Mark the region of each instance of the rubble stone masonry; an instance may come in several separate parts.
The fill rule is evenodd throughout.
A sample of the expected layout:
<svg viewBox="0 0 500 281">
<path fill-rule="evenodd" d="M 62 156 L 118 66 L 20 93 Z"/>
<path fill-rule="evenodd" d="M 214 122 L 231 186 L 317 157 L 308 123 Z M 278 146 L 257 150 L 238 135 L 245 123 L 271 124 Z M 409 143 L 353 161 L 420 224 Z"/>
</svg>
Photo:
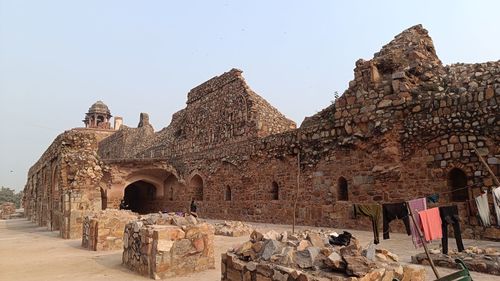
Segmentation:
<svg viewBox="0 0 500 281">
<path fill-rule="evenodd" d="M 196 219 L 190 216 L 184 217 L 167 214 L 154 214 L 150 216 L 130 223 L 125 226 L 125 230 L 123 238 L 123 254 L 122 263 L 128 268 L 142 275 L 155 279 L 163 279 L 174 276 L 186 275 L 190 273 L 206 270 L 214 267 L 215 260 L 214 255 L 214 227 L 207 223 L 198 223 Z"/>
<path fill-rule="evenodd" d="M 370 229 L 364 218 L 352 220 L 352 204 L 375 202 L 384 203 L 397 202 L 439 193 L 440 201 L 430 206 L 458 204 L 464 237 L 499 239 L 500 231 L 497 227 L 482 228 L 466 203 L 480 193 L 481 189 L 494 187 L 493 180 L 479 160 L 474 148 L 484 157 L 495 174 L 499 174 L 500 155 L 499 140 L 500 61 L 472 64 L 443 65 L 437 55 L 431 38 L 422 26 L 417 25 L 402 32 L 375 54 L 371 60 L 358 60 L 355 65 L 354 78 L 343 94 L 330 105 L 313 116 L 306 118 L 299 128 L 247 86 L 240 70 L 233 69 L 196 87 L 189 92 L 186 107 L 173 115 L 171 123 L 165 128 L 155 133 L 146 114 L 142 114 L 138 128 L 122 127 L 119 131 L 71 130 L 58 137 L 28 174 L 24 203 L 29 217 L 41 225 L 65 225 L 65 192 L 79 192 L 87 195 L 75 199 L 72 219 L 83 219 L 83 214 L 99 207 L 118 208 L 122 199 L 132 211 L 143 213 L 162 211 L 187 211 L 193 198 L 200 217 L 234 220 L 282 223 L 292 223 L 294 199 L 298 196 L 297 223 L 345 228 Z M 402 229 L 402 225 L 395 222 L 390 227 L 395 231 Z M 62 231 L 63 238 L 70 236 Z"/>
<path fill-rule="evenodd" d="M 82 233 L 82 247 L 93 251 L 114 250 L 118 250 L 123 249 L 123 236 L 125 225 L 138 219 L 138 215 L 129 211 L 123 210 L 118 210 L 108 209 L 84 217 Z"/>
</svg>

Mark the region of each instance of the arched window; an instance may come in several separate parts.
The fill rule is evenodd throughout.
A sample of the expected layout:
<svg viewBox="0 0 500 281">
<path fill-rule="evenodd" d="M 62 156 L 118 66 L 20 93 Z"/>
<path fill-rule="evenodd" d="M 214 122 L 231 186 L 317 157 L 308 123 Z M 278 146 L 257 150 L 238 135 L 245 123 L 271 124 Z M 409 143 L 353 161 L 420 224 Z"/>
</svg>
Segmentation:
<svg viewBox="0 0 500 281">
<path fill-rule="evenodd" d="M 467 178 L 466 174 L 462 170 L 457 168 L 453 168 L 448 174 L 448 187 L 450 188 L 451 192 L 451 200 L 454 201 L 458 202 L 465 201 L 468 199 L 468 191 L 466 187 L 467 185 Z"/>
<path fill-rule="evenodd" d="M 200 201 L 202 201 L 204 196 L 203 197 L 203 192 L 204 186 L 202 178 L 198 175 L 194 175 L 190 182 L 190 187 L 193 193 L 193 200 Z"/>
<path fill-rule="evenodd" d="M 101 187 L 100 189 L 101 195 L 101 209 L 104 210 L 107 208 L 107 190 L 106 190 Z"/>
<path fill-rule="evenodd" d="M 225 201 L 230 201 L 232 200 L 232 196 L 231 189 L 229 186 L 226 186 L 225 191 L 224 197 Z"/>
<path fill-rule="evenodd" d="M 347 181 L 344 177 L 340 177 L 337 182 L 337 200 L 340 201 L 348 201 L 348 185 Z"/>
<path fill-rule="evenodd" d="M 279 200 L 279 185 L 274 181 L 272 182 L 271 195 L 271 199 L 274 200 Z"/>
<path fill-rule="evenodd" d="M 177 192 L 176 186 L 178 186 L 178 182 L 177 178 L 173 175 L 169 175 L 165 181 L 164 182 L 164 190 L 163 195 L 165 199 L 171 201 L 175 199 L 177 200 L 179 198 L 175 198 L 177 197 L 176 191 Z"/>
</svg>

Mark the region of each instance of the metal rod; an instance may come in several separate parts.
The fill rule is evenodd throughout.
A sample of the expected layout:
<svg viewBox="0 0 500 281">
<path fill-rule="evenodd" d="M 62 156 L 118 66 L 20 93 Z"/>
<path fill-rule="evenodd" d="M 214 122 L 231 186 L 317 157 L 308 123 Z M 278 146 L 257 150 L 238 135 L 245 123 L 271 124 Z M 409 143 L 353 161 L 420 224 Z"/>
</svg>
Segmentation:
<svg viewBox="0 0 500 281">
<path fill-rule="evenodd" d="M 295 233 L 296 217 L 296 210 L 298 199 L 299 193 L 300 175 L 300 148 L 297 155 L 297 179 L 294 205 L 293 208 L 293 218 L 292 231 L 293 235 Z"/>
<path fill-rule="evenodd" d="M 422 234 L 420 228 L 417 224 L 412 212 L 411 207 L 410 209 L 408 202 L 407 204 L 407 208 L 409 212 L 410 217 L 411 217 L 417 231 L 418 235 L 422 242 L 423 247 L 429 261 L 431 267 L 437 279 L 441 278 L 438 272 L 437 269 L 434 264 L 432 258 L 431 260 L 430 254 L 427 247 L 425 239 Z"/>
</svg>

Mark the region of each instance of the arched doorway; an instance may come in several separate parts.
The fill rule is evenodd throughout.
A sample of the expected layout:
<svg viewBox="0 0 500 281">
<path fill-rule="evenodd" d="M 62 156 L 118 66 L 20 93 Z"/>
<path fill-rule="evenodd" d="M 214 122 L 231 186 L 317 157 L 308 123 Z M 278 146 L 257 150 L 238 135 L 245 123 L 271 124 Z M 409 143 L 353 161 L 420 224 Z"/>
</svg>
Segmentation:
<svg viewBox="0 0 500 281">
<path fill-rule="evenodd" d="M 198 175 L 194 175 L 196 176 L 193 176 L 190 182 L 190 186 L 193 193 L 193 200 L 200 201 L 202 201 L 204 196 L 203 191 L 204 187 L 202 178 Z"/>
<path fill-rule="evenodd" d="M 451 193 L 451 201 L 460 202 L 466 201 L 468 198 L 467 181 L 467 177 L 465 173 L 465 172 L 458 168 L 453 168 L 448 174 L 448 185 L 450 189 Z"/>
<path fill-rule="evenodd" d="M 274 200 L 279 200 L 279 186 L 277 182 L 273 181 L 272 183 L 271 192 L 271 199 Z"/>
<path fill-rule="evenodd" d="M 232 196 L 231 189 L 229 186 L 226 186 L 225 191 L 224 197 L 225 201 L 230 201 L 232 200 Z"/>
<path fill-rule="evenodd" d="M 107 208 L 107 190 L 106 190 L 101 187 L 100 189 L 101 197 L 101 209 L 104 210 Z"/>
<path fill-rule="evenodd" d="M 140 180 L 130 184 L 125 188 L 123 202 L 123 208 L 142 214 L 159 211 L 160 210 L 154 210 L 150 203 L 155 199 L 156 188 L 153 184 Z"/>
<path fill-rule="evenodd" d="M 177 179 L 174 175 L 171 175 L 165 180 L 164 185 L 164 196 L 166 200 L 172 201 L 178 198 L 175 198 L 175 194 L 176 190 L 175 186 L 178 184 L 178 180 Z"/>
<path fill-rule="evenodd" d="M 337 200 L 340 201 L 348 201 L 348 185 L 347 181 L 344 177 L 340 177 L 337 182 Z"/>
</svg>

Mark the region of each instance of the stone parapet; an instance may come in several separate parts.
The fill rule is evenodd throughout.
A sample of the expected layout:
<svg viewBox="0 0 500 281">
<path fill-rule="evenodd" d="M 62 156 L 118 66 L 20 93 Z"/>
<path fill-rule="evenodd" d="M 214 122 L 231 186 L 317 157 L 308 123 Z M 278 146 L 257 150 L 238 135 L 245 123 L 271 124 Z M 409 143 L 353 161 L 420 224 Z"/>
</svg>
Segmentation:
<svg viewBox="0 0 500 281">
<path fill-rule="evenodd" d="M 116 250 L 123 249 L 123 237 L 125 225 L 130 222 L 138 219 L 138 215 L 132 212 L 124 210 L 118 210 L 108 209 L 84 217 L 82 231 L 82 247 L 95 251 Z"/>
<path fill-rule="evenodd" d="M 185 218 L 173 215 L 155 215 L 155 218 L 146 218 L 130 223 L 125 226 L 123 255 L 122 260 L 123 265 L 131 270 L 148 277 L 155 279 L 160 279 L 184 275 L 194 272 L 202 271 L 207 269 L 214 268 L 214 227 L 206 223 L 199 223 L 192 217 Z"/>
</svg>

